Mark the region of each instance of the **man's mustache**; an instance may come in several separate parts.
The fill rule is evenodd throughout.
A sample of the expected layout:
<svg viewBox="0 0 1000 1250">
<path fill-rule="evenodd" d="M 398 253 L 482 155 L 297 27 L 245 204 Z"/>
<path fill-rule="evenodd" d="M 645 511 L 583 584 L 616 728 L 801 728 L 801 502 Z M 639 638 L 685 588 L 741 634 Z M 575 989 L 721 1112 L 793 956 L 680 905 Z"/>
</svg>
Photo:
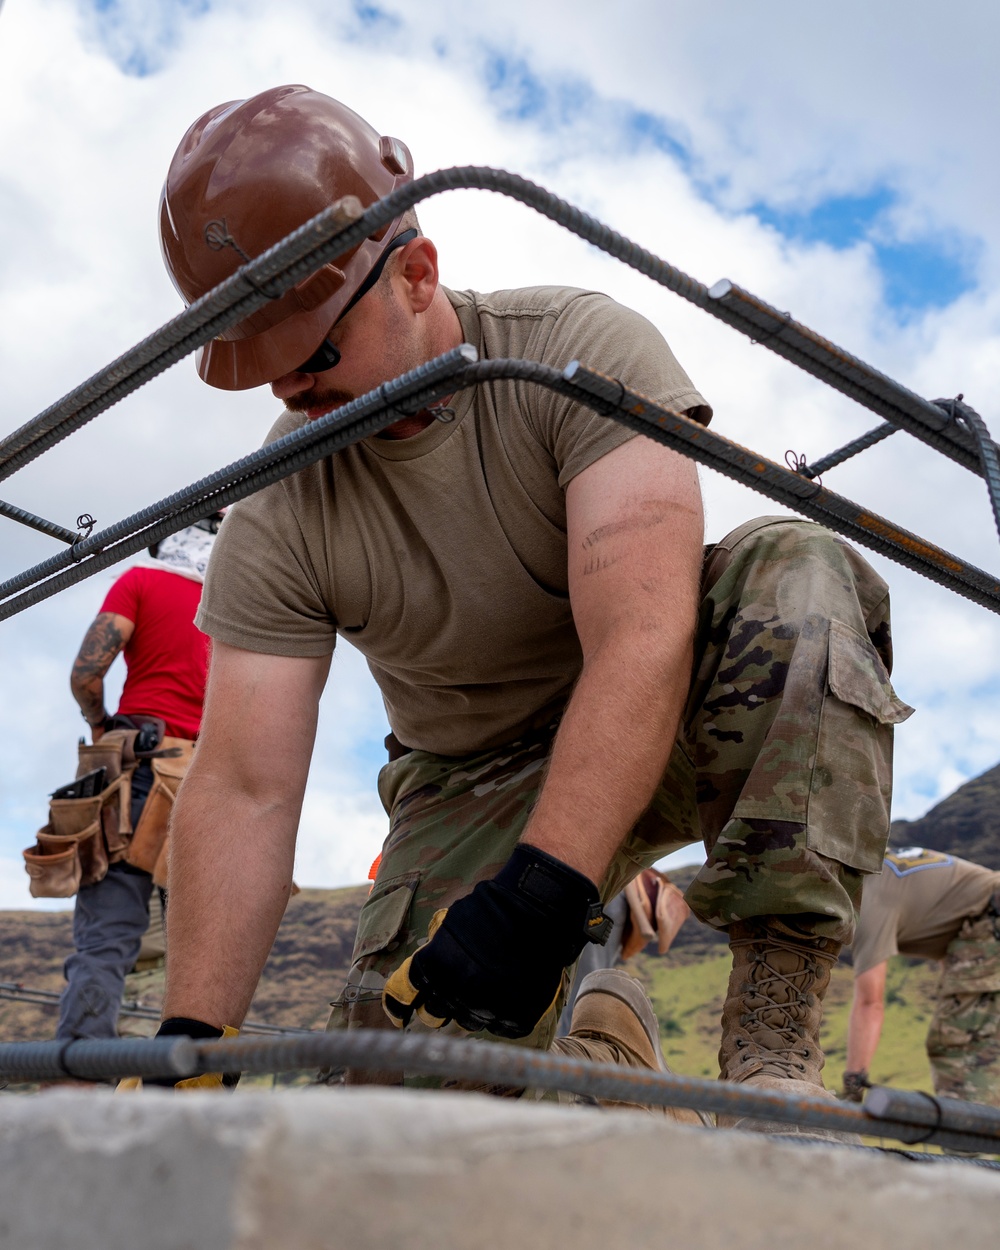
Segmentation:
<svg viewBox="0 0 1000 1250">
<path fill-rule="evenodd" d="M 353 393 L 340 390 L 322 390 L 314 389 L 307 392 L 297 394 L 285 400 L 285 405 L 288 410 L 295 412 L 305 412 L 311 409 L 322 408 L 326 411 L 342 406 L 355 398 Z"/>
</svg>

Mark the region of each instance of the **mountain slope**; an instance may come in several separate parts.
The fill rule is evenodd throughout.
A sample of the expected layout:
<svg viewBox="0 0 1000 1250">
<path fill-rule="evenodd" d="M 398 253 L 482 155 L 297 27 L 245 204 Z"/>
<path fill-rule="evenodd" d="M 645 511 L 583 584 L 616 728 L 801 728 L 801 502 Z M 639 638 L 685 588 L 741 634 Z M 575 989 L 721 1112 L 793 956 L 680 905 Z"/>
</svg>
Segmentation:
<svg viewBox="0 0 1000 1250">
<path fill-rule="evenodd" d="M 1000 764 L 965 783 L 922 817 L 914 821 L 899 820 L 892 823 L 891 837 L 894 846 L 914 845 L 952 853 L 994 869 L 1000 869 Z"/>
</svg>

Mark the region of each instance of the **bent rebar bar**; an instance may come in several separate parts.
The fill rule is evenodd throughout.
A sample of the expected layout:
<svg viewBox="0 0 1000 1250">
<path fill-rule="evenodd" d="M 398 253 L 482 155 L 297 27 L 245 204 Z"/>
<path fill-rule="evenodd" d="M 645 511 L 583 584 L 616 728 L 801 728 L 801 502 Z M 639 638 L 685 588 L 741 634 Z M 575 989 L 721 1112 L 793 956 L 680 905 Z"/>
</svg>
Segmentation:
<svg viewBox="0 0 1000 1250">
<path fill-rule="evenodd" d="M 229 502 L 242 498 L 394 422 L 399 416 L 462 388 L 496 379 L 516 378 L 548 387 L 625 424 L 876 551 L 983 606 L 1000 614 L 1000 580 L 795 472 L 757 455 L 690 419 L 655 404 L 616 381 L 574 362 L 562 372 L 531 361 L 499 359 L 474 363 L 476 350 L 468 343 L 388 383 L 158 503 L 78 543 L 74 547 L 0 585 L 0 598 L 25 592 L 0 604 L 0 620 L 6 619 Z"/>
<path fill-rule="evenodd" d="M 997 446 L 990 436 L 988 428 L 980 415 L 975 410 L 961 402 L 962 395 L 951 401 L 936 401 L 939 406 L 949 403 L 955 419 L 963 423 L 971 432 L 979 452 L 981 464 L 981 473 L 986 482 L 996 527 L 1000 536 L 1000 457 Z"/>
<path fill-rule="evenodd" d="M 487 167 L 467 166 L 435 171 L 397 189 L 359 214 L 357 201 L 338 201 L 249 263 L 100 372 L 0 442 L 0 481 L 8 476 L 205 342 L 342 254 L 422 200 L 450 189 L 481 189 L 509 196 L 645 275 L 978 474 L 984 473 L 971 432 L 953 421 L 941 409 L 725 279 L 710 288 L 540 186 L 515 174 Z"/>
<path fill-rule="evenodd" d="M 133 1075 L 188 1077 L 208 1072 L 239 1071 L 249 1074 L 347 1068 L 440 1076 L 507 1086 L 512 1089 L 555 1090 L 596 1098 L 693 1109 L 852 1134 L 864 1134 L 913 1144 L 926 1142 L 964 1151 L 1000 1153 L 1000 1109 L 977 1106 L 973 1130 L 963 1105 L 940 1099 L 940 1117 L 933 1126 L 926 1125 L 925 1095 L 888 1091 L 894 1098 L 892 1115 L 873 1116 L 862 1107 L 822 1097 L 763 1090 L 749 1086 L 595 1063 L 503 1043 L 367 1029 L 358 1029 L 283 1039 L 239 1039 L 205 1042 L 182 1038 L 96 1041 L 7 1043 L 0 1045 L 0 1077 L 20 1083 L 66 1077 L 97 1080 Z"/>
</svg>

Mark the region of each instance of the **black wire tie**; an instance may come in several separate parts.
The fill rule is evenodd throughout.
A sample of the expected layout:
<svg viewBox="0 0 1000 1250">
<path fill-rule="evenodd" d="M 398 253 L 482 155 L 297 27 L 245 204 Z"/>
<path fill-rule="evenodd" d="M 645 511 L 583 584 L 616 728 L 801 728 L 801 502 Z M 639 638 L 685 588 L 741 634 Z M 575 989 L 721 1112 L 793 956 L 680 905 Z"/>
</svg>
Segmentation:
<svg viewBox="0 0 1000 1250">
<path fill-rule="evenodd" d="M 906 1144 L 913 1145 L 922 1144 L 930 1140 L 937 1132 L 941 1128 L 943 1117 L 943 1112 L 940 1104 L 938 1100 L 935 1096 L 924 1091 L 913 1091 L 918 1093 L 924 1098 L 931 1102 L 935 1110 L 936 1116 L 936 1121 L 928 1130 L 925 1135 Z"/>
</svg>

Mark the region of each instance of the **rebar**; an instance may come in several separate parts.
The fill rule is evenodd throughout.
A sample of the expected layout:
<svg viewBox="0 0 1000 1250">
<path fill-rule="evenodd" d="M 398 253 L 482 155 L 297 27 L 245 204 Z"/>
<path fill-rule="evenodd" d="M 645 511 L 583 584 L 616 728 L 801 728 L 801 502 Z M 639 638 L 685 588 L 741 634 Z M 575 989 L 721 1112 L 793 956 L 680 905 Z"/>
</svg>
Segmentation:
<svg viewBox="0 0 1000 1250">
<path fill-rule="evenodd" d="M 788 1093 L 576 1059 L 504 1043 L 465 1040 L 437 1035 L 357 1029 L 283 1039 L 237 1039 L 209 1042 L 175 1038 L 97 1041 L 9 1043 L 0 1045 L 0 1077 L 21 1083 L 65 1076 L 96 1080 L 135 1075 L 185 1078 L 211 1072 L 267 1073 L 344 1068 L 446 1077 L 469 1082 L 497 1084 L 513 1089 L 556 1090 L 591 1098 L 680 1107 L 849 1134 L 868 1134 L 912 1144 L 925 1141 L 954 1149 L 993 1153 L 1000 1151 L 1000 1110 L 979 1106 L 975 1132 L 953 1126 L 945 1106 L 940 1123 L 930 1128 L 913 1112 L 908 1098 L 920 1103 L 922 1095 L 897 1096 L 893 1116 L 872 1116 L 861 1106 L 813 1095 Z"/>
<path fill-rule="evenodd" d="M 716 316 L 748 336 L 754 342 L 779 355 L 910 433 L 977 474 L 981 474 L 981 466 L 975 445 L 968 432 L 956 425 L 938 405 L 921 397 L 859 359 L 730 281 L 723 279 L 713 285 L 707 293 L 717 307 Z"/>
<path fill-rule="evenodd" d="M 988 1105 L 912 1091 L 902 1091 L 878 1085 L 867 1092 L 863 1105 L 866 1113 L 879 1120 L 903 1121 L 935 1132 L 939 1128 L 976 1135 L 1000 1133 L 1000 1110 Z"/>
<path fill-rule="evenodd" d="M 337 202 L 200 298 L 182 312 L 34 418 L 0 441 L 0 480 L 6 478 L 206 342 L 353 245 L 337 243 L 301 269 L 302 256 L 311 256 L 323 240 L 343 238 L 345 224 L 355 219 L 352 203 Z"/>
<path fill-rule="evenodd" d="M 76 1039 L 68 1041 L 18 1042 L 0 1044 L 0 1078 L 20 1083 L 66 1078 L 89 1080 L 106 1080 L 128 1075 L 147 1077 L 185 1077 L 195 1070 L 200 1060 L 195 1042 L 186 1037 L 156 1038 Z"/>
<path fill-rule="evenodd" d="M 996 527 L 1000 537 L 1000 457 L 996 443 L 992 440 L 988 428 L 979 413 L 962 401 L 963 397 L 959 395 L 955 400 L 935 400 L 936 405 L 950 411 L 955 420 L 965 425 L 971 432 L 979 452 L 982 474 L 987 484 L 989 497 Z"/>
<path fill-rule="evenodd" d="M 394 422 L 402 412 L 434 401 L 460 389 L 495 379 L 516 378 L 562 393 L 718 471 L 860 543 L 995 612 L 1000 612 L 1000 580 L 791 470 L 770 461 L 678 413 L 665 409 L 608 377 L 575 362 L 561 372 L 532 361 L 500 359 L 474 363 L 475 349 L 465 344 L 313 422 L 166 499 L 76 544 L 73 548 L 0 585 L 0 599 L 27 587 L 23 593 L 0 604 L 1 621 L 110 565 L 223 504 L 242 498 Z"/>
<path fill-rule="evenodd" d="M 70 551 L 57 554 L 0 585 L 0 600 L 87 559 L 87 569 L 94 573 L 183 527 L 359 439 L 375 432 L 440 395 L 440 384 L 452 385 L 453 379 L 478 356 L 470 345 L 462 345 L 363 396 L 120 521 L 77 542 Z M 51 594 L 91 574 L 78 569 L 57 584 Z M 282 470 L 273 477 L 271 472 L 277 465 Z"/>
<path fill-rule="evenodd" d="M 61 993 L 28 987 L 16 982 L 0 982 L 0 1000 L 16 1002 L 31 1005 L 54 1008 L 58 1007 L 61 999 Z M 246 1020 L 241 1027 L 241 1033 L 272 1035 L 309 1035 L 312 1030 L 290 1026 L 271 1025 L 265 1022 Z M 149 1007 L 143 1007 L 140 1002 L 125 1000 L 119 1009 L 119 1016 L 159 1022 L 163 1016 L 159 1009 Z"/>
<path fill-rule="evenodd" d="M 821 477 L 824 473 L 877 444 L 898 431 L 899 427 L 887 422 L 876 427 L 845 445 L 821 458 L 812 464 L 806 464 L 796 471 L 806 478 L 813 479 Z"/>
<path fill-rule="evenodd" d="M 1000 580 L 836 493 L 716 433 L 681 414 L 669 412 L 611 379 L 574 362 L 563 372 L 566 380 L 591 396 L 594 408 L 792 509 L 993 611 L 1000 612 Z"/>
<path fill-rule="evenodd" d="M 337 202 L 233 274 L 183 312 L 48 409 L 0 441 L 0 481 L 205 342 L 351 248 L 423 200 L 449 189 L 483 189 L 513 198 L 721 320 L 980 475 L 981 461 L 970 432 L 953 422 L 934 405 L 725 279 L 708 287 L 540 186 L 515 174 L 486 167 L 468 166 L 436 171 L 399 188 L 354 218 L 352 204 Z"/>
<path fill-rule="evenodd" d="M 39 517 L 14 505 L 0 501 L 0 515 L 68 544 L 72 544 L 79 540 L 80 535 L 44 518 Z"/>
</svg>

